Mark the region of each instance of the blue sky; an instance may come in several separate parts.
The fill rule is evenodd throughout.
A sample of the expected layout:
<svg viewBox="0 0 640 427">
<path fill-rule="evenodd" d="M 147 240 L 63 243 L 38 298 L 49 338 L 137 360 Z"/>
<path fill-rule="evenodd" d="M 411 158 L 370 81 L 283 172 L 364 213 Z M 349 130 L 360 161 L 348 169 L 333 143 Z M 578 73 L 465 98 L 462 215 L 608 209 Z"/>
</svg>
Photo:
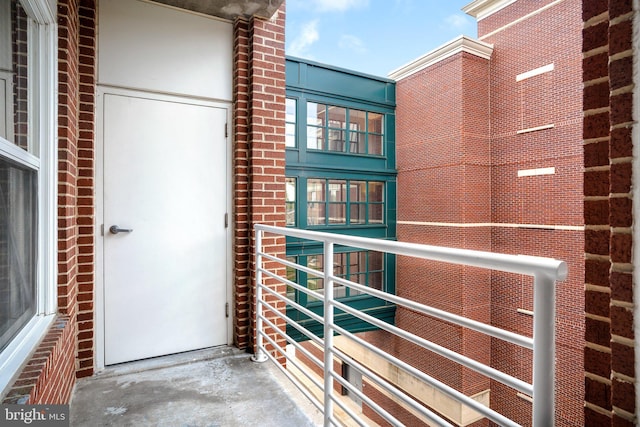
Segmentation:
<svg viewBox="0 0 640 427">
<path fill-rule="evenodd" d="M 451 40 L 462 34 L 473 37 L 477 36 L 475 19 L 460 10 L 472 0 L 287 0 L 286 35 L 286 54 L 361 72 L 385 77 L 391 71 Z"/>
</svg>

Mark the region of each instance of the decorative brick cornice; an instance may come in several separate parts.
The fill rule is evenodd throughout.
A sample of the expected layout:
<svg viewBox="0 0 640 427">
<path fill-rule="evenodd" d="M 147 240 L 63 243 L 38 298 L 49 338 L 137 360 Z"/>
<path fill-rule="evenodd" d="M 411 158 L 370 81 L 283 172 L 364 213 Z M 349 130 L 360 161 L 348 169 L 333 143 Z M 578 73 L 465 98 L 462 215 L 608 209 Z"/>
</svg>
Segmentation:
<svg viewBox="0 0 640 427">
<path fill-rule="evenodd" d="M 490 59 L 493 51 L 493 45 L 462 35 L 461 35 L 403 66 L 389 73 L 388 77 L 397 81 L 407 77 L 458 53 L 465 52 L 469 53 L 484 59 Z"/>
</svg>

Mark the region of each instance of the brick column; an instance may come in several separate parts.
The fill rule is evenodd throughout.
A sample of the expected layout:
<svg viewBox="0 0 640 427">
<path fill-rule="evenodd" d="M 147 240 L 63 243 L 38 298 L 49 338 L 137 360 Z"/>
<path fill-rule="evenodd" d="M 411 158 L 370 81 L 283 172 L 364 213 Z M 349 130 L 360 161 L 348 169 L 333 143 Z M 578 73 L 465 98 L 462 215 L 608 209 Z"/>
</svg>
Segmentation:
<svg viewBox="0 0 640 427">
<path fill-rule="evenodd" d="M 95 188 L 94 174 L 95 162 L 95 141 L 94 137 L 95 119 L 96 68 L 96 31 L 97 17 L 96 0 L 79 0 L 79 30 L 78 75 L 79 107 L 77 200 L 78 248 L 77 262 L 78 266 L 78 313 L 77 317 L 78 327 L 78 369 L 77 378 L 93 375 L 94 369 L 94 304 L 95 262 L 94 258 L 95 246 L 95 202 L 94 198 Z"/>
<path fill-rule="evenodd" d="M 235 23 L 234 122 L 234 209 L 236 253 L 234 262 L 236 303 L 234 331 L 236 344 L 242 349 L 253 345 L 255 321 L 254 273 L 253 258 L 255 254 L 253 227 L 256 223 L 285 226 L 285 188 L 284 184 L 285 162 L 285 110 L 285 84 L 284 31 L 285 5 L 269 20 L 253 18 L 249 21 L 239 20 Z M 282 257 L 285 253 L 285 238 L 266 238 L 263 243 L 270 253 Z M 279 292 L 285 293 L 285 285 L 273 283 Z M 284 269 L 279 267 L 277 273 L 283 275 Z"/>
<path fill-rule="evenodd" d="M 491 230 L 489 226 L 464 227 L 463 223 L 486 224 L 491 223 L 491 166 L 489 100 L 489 60 L 463 51 L 444 59 L 397 82 L 398 240 L 402 241 L 487 251 L 491 250 Z M 399 256 L 398 263 L 397 293 L 402 296 L 489 324 L 491 316 L 491 271 L 433 262 L 423 262 Z M 399 308 L 396 314 L 396 324 L 437 343 L 490 365 L 491 351 L 491 338 L 464 328 L 433 320 Z M 469 396 L 490 389 L 490 381 L 485 377 L 437 355 L 430 355 L 415 361 L 422 369 Z M 418 353 L 403 343 L 399 354 Z"/>
<path fill-rule="evenodd" d="M 585 426 L 630 426 L 635 424 L 635 340 L 633 328 L 632 199 L 631 187 L 632 155 L 633 59 L 632 34 L 634 13 L 631 2 L 598 0 L 583 3 L 584 152 L 585 156 L 584 194 L 585 202 L 585 338 Z"/>
</svg>

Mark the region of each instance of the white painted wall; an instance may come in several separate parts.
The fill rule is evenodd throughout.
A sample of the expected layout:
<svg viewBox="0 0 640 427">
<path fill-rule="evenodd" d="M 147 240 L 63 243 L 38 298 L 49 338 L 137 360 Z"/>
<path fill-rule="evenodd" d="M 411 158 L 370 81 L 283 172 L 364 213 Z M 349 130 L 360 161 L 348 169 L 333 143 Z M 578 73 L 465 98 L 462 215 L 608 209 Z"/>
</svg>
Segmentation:
<svg viewBox="0 0 640 427">
<path fill-rule="evenodd" d="M 102 0 L 99 6 L 98 45 L 99 54 L 98 71 L 98 84 L 102 85 L 140 89 L 155 92 L 193 96 L 225 101 L 232 101 L 233 26 L 218 19 L 189 12 L 180 12 L 168 7 L 137 0 Z"/>
</svg>

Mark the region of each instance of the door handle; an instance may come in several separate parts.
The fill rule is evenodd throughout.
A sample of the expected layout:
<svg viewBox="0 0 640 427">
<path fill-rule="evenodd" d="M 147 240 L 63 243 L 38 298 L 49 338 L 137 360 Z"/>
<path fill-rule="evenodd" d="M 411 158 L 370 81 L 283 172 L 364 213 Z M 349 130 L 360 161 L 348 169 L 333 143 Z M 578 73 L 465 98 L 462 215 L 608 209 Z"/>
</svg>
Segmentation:
<svg viewBox="0 0 640 427">
<path fill-rule="evenodd" d="M 112 225 L 109 229 L 110 233 L 113 234 L 117 234 L 121 232 L 124 232 L 129 233 L 133 231 L 133 229 L 126 229 L 120 228 L 116 225 Z"/>
</svg>

